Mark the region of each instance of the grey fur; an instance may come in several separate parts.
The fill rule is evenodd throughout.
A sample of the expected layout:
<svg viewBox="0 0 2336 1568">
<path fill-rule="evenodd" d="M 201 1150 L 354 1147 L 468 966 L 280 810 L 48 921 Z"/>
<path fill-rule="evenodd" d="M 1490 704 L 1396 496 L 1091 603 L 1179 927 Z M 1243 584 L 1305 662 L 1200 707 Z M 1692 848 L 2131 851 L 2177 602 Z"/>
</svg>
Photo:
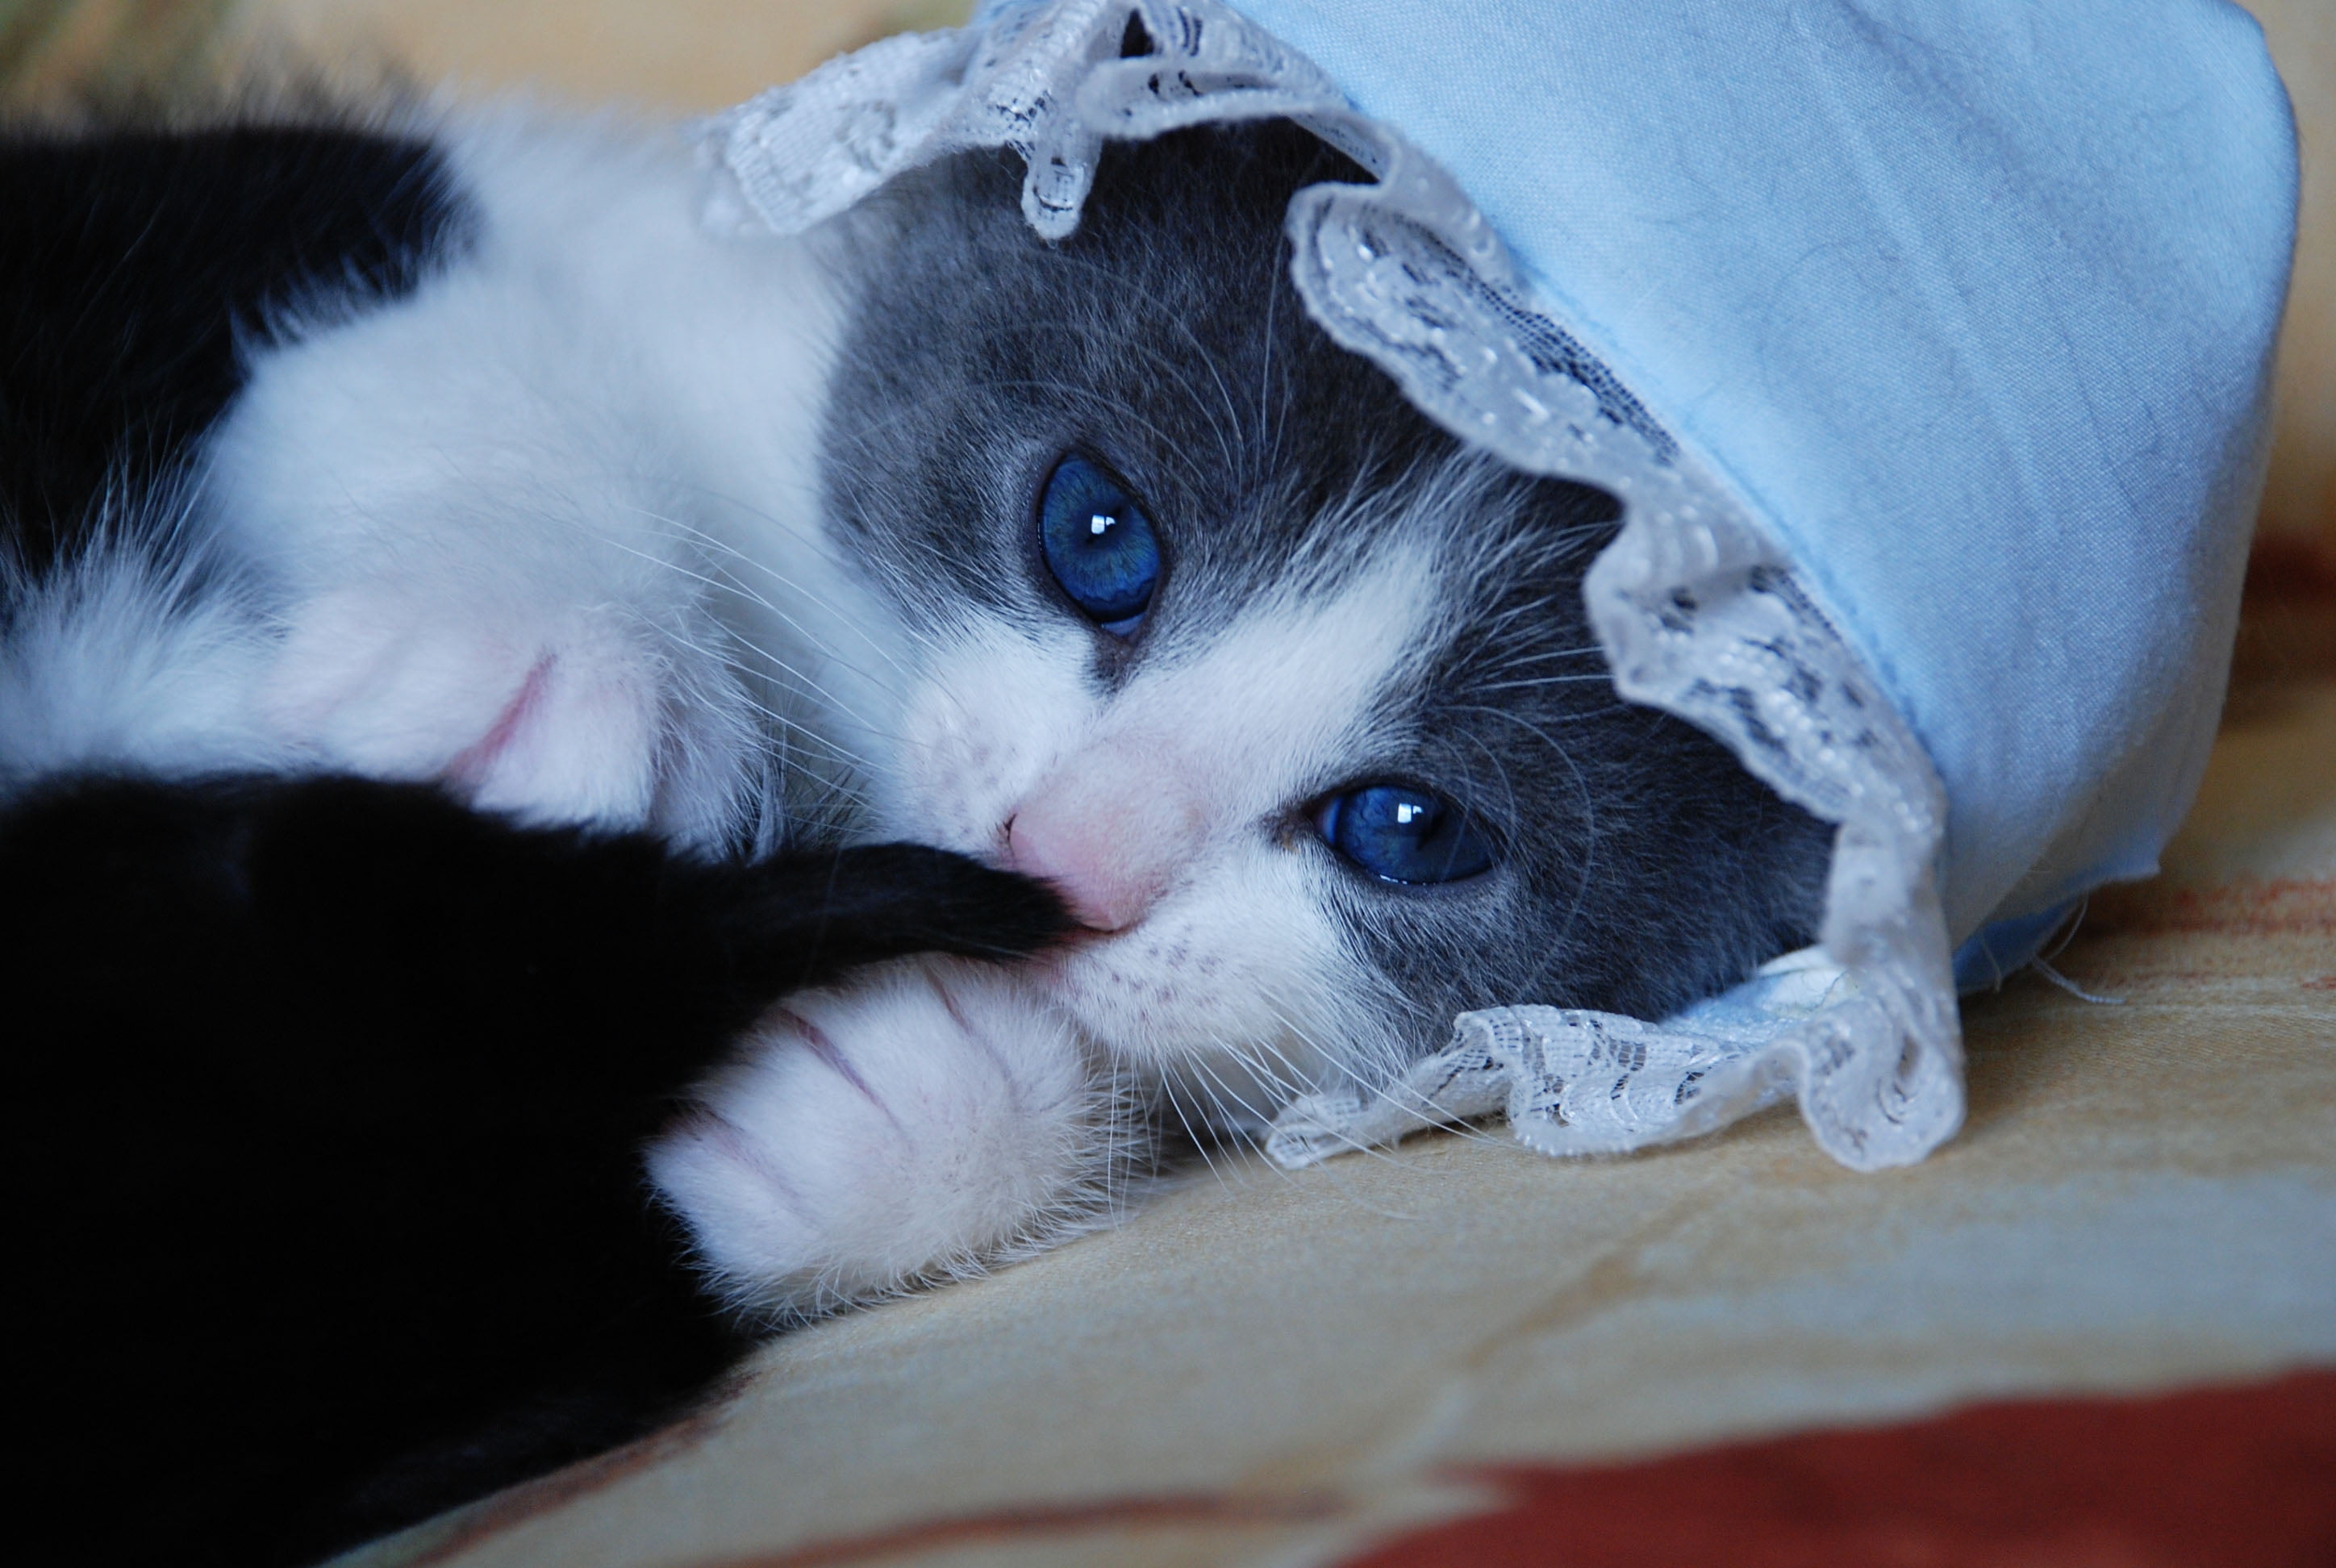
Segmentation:
<svg viewBox="0 0 2336 1568">
<path fill-rule="evenodd" d="M 862 219 L 867 265 L 829 416 L 824 470 L 831 518 L 909 615 L 945 620 L 973 607 L 1021 620 L 1075 616 L 1038 560 L 1033 516 L 1038 487 L 1065 451 L 1092 453 L 1135 486 L 1163 534 L 1169 564 L 1144 628 L 1130 642 L 1097 634 L 1090 676 L 1105 688 L 1272 591 L 1319 592 L 1397 537 L 1433 545 L 1445 601 L 1426 671 L 1384 715 L 1383 755 L 1360 776 L 1320 781 L 1324 791 L 1379 777 L 1425 784 L 1464 803 L 1504 852 L 1493 873 L 1443 888 L 1399 888 L 1355 872 L 1339 882 L 1337 902 L 1353 944 L 1387 979 L 1387 1024 L 1416 1051 L 1438 1046 L 1457 1011 L 1524 999 L 1658 1017 L 1738 980 L 1762 960 L 1810 941 L 1821 909 L 1831 830 L 1752 779 L 1716 741 L 1672 716 L 1618 700 L 1582 608 L 1581 577 L 1621 517 L 1614 497 L 1582 485 L 1508 472 L 1472 454 L 1406 404 L 1385 374 L 1328 341 L 1290 291 L 1280 215 L 1298 186 L 1361 174 L 1294 126 L 1269 124 L 1193 131 L 1108 151 L 1078 232 L 1052 246 L 1030 233 L 1015 201 L 1020 165 L 1008 154 L 966 154 L 899 181 Z"/>
</svg>

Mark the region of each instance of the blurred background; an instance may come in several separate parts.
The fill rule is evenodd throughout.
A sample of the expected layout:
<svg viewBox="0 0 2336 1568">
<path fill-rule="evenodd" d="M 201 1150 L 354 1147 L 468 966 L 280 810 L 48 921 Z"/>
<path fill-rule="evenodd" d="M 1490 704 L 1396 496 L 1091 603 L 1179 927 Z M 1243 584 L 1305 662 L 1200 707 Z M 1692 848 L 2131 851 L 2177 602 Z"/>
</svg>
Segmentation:
<svg viewBox="0 0 2336 1568">
<path fill-rule="evenodd" d="M 888 33 L 959 24 L 971 0 L 0 0 L 0 104 L 19 112 L 64 113 L 92 102 L 201 100 L 224 82 L 287 70 L 357 83 L 392 76 L 481 96 L 522 90 L 551 101 L 686 112 L 718 109 Z M 2295 283 L 2280 348 L 2274 448 L 2250 581 L 2236 677 L 2243 687 L 2336 674 L 2336 4 L 2329 0 L 2252 0 L 2295 104 L 2303 146 L 2304 190 Z"/>
</svg>

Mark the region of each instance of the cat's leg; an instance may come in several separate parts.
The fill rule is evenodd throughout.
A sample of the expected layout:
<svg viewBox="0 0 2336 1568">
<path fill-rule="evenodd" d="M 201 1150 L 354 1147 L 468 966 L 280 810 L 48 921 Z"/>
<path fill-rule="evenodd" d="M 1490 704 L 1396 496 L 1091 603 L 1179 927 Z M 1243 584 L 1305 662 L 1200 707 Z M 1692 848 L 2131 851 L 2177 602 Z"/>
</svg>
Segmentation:
<svg viewBox="0 0 2336 1568">
<path fill-rule="evenodd" d="M 283 638 L 259 706 L 279 732 L 333 766 L 378 778 L 441 781 L 477 805 L 541 821 L 639 826 L 703 843 L 735 841 L 763 784 L 768 709 L 781 729 L 799 719 L 788 673 L 820 662 L 782 618 L 752 614 L 820 553 L 815 469 L 830 317 L 822 269 L 803 246 L 717 243 L 698 223 L 697 175 L 681 141 L 498 120 L 443 133 L 447 166 L 475 221 L 474 240 L 396 306 L 286 336 L 252 354 L 246 384 L 206 442 L 206 501 L 224 549 L 268 584 Z"/>
<path fill-rule="evenodd" d="M 683 1215 L 721 1289 L 740 1305 L 781 1317 L 811 1315 L 922 1281 L 976 1271 L 987 1262 L 1045 1244 L 1100 1221 L 1136 1148 L 1110 1074 L 1070 1022 L 1013 973 L 959 960 L 928 958 L 871 972 L 850 989 L 797 995 L 765 1017 L 750 1037 L 748 1056 L 702 1090 L 700 1108 L 652 1149 L 649 1169 L 660 1190 Z"/>
<path fill-rule="evenodd" d="M 670 688 L 684 667 L 649 618 L 624 603 L 564 603 L 548 593 L 510 594 L 501 604 L 472 606 L 425 581 L 407 586 L 385 572 L 380 579 L 316 596 L 287 611 L 285 640 L 259 695 L 265 720 L 340 769 L 381 778 L 442 781 L 482 809 L 515 812 L 536 820 L 590 822 L 624 828 L 649 823 L 669 753 L 686 744 L 684 723 L 704 729 L 730 706 L 720 689 L 684 694 Z"/>
</svg>

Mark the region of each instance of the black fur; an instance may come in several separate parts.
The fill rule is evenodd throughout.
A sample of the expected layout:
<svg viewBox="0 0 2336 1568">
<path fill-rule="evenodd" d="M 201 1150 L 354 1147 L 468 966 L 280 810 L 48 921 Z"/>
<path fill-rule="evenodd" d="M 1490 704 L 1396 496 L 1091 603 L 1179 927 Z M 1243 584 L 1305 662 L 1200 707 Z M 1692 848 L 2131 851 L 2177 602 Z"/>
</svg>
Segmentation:
<svg viewBox="0 0 2336 1568">
<path fill-rule="evenodd" d="M 1005 957 L 1048 940 L 1062 918 L 1043 889 L 933 850 L 891 845 L 722 866 L 678 857 L 647 836 L 516 827 L 471 812 L 425 786 L 245 777 L 190 785 L 99 779 L 50 786 L 0 817 L 0 995 L 7 998 L 17 1281 L 11 1421 L 24 1435 L 16 1534 L 55 1542 L 56 1562 L 297 1563 L 638 1435 L 671 1415 L 733 1360 L 743 1342 L 678 1266 L 678 1229 L 651 1207 L 638 1154 L 683 1091 L 773 998 L 872 960 L 925 950 Z"/>
<path fill-rule="evenodd" d="M 45 1563 L 297 1564 L 636 1437 L 685 1408 L 745 1343 L 695 1286 L 678 1225 L 653 1206 L 638 1155 L 682 1093 L 776 997 L 871 961 L 928 950 L 1007 958 L 1046 942 L 1064 921 L 1044 889 L 941 852 L 905 844 L 720 865 L 677 855 L 648 836 L 514 827 L 425 788 L 337 778 L 238 777 L 176 784 L 103 777 L 54 781 L 0 803 L 0 1006 L 5 1008 L 17 1283 L 11 1415 L 27 1436 L 14 1541 Z M 237 128 L 0 144 L 0 561 L 25 584 L 109 528 L 168 529 L 170 509 L 142 499 L 174 481 L 242 383 L 241 345 L 400 296 L 462 244 L 471 223 L 427 144 L 342 130 Z"/>
<path fill-rule="evenodd" d="M 193 131 L 111 134 L 68 140 L 25 132 L 0 138 L 0 513 L 13 515 L 21 563 L 37 571 L 70 540 L 109 485 L 131 495 L 173 467 L 242 385 L 238 340 L 267 340 L 286 311 L 319 307 L 329 313 L 404 294 L 468 236 L 470 218 L 447 190 L 439 156 L 427 143 L 353 130 L 242 126 Z"/>
</svg>

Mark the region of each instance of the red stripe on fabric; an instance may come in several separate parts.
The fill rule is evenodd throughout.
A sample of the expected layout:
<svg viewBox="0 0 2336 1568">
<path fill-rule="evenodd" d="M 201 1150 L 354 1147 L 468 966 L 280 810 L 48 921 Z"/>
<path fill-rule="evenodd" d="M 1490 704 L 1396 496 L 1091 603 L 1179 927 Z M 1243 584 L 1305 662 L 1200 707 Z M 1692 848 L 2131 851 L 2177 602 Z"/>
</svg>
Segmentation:
<svg viewBox="0 0 2336 1568">
<path fill-rule="evenodd" d="M 2146 1399 L 2061 1399 L 1984 1406 L 1902 1427 L 1806 1434 L 1611 1466 L 1501 1466 L 1466 1471 L 1462 1478 L 1492 1485 L 1508 1500 L 1500 1510 L 1437 1524 L 1381 1542 L 1339 1568 L 2330 1568 L 2336 1563 L 2336 1373 L 2316 1371 L 2248 1388 L 2196 1390 Z"/>
</svg>

